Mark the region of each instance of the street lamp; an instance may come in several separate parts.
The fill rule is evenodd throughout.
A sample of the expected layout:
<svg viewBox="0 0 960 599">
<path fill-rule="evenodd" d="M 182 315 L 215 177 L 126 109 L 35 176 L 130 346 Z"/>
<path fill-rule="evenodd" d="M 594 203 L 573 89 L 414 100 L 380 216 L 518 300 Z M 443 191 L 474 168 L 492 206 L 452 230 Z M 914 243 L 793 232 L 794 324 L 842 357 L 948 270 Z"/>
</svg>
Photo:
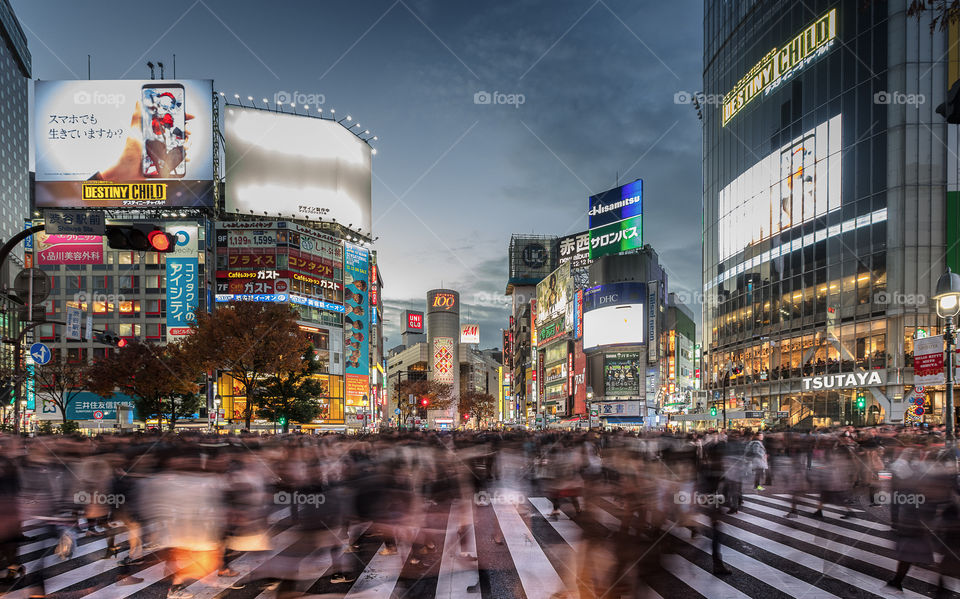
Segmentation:
<svg viewBox="0 0 960 599">
<path fill-rule="evenodd" d="M 953 318 L 960 313 L 960 275 L 953 273 L 949 267 L 945 273 L 938 280 L 934 297 L 938 316 L 946 320 L 946 330 L 944 335 L 947 355 L 946 375 L 945 446 L 949 449 L 955 446 L 955 433 L 954 429 L 955 417 L 953 390 L 953 351 L 954 337 Z"/>
</svg>

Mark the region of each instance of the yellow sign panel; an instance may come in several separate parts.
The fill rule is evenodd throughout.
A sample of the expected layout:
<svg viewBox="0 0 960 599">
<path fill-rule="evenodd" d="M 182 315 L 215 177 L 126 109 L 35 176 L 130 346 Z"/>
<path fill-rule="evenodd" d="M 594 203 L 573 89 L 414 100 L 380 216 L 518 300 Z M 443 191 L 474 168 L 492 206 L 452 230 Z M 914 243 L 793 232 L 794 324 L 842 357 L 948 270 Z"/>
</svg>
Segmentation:
<svg viewBox="0 0 960 599">
<path fill-rule="evenodd" d="M 724 98 L 722 120 L 723 127 L 741 110 L 762 92 L 769 93 L 787 77 L 827 50 L 837 33 L 837 9 L 832 9 L 781 48 L 774 48 L 744 76 Z"/>
<path fill-rule="evenodd" d="M 82 201 L 108 201 L 127 200 L 150 201 L 162 202 L 166 200 L 166 184 L 149 182 L 137 183 L 117 183 L 101 181 L 87 181 L 82 184 Z"/>
</svg>

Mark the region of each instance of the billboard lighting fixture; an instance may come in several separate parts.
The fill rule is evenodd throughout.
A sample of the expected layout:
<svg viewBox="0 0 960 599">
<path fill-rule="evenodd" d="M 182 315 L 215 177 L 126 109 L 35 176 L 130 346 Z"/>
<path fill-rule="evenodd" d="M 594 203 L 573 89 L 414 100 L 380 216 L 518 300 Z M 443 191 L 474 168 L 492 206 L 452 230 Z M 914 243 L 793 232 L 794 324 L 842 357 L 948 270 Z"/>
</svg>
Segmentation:
<svg viewBox="0 0 960 599">
<path fill-rule="evenodd" d="M 266 98 L 262 98 L 262 101 L 266 104 L 268 105 L 268 99 Z"/>
<path fill-rule="evenodd" d="M 252 96 L 248 96 L 247 98 L 251 103 L 253 102 L 253 98 Z"/>
<path fill-rule="evenodd" d="M 371 151 L 372 154 L 375 155 L 377 154 L 377 150 L 376 148 L 372 148 Z"/>
<path fill-rule="evenodd" d="M 219 94 L 221 97 L 225 97 L 225 94 L 223 92 L 219 92 Z"/>
<path fill-rule="evenodd" d="M 235 92 L 234 97 L 235 99 L 239 100 L 240 97 L 238 93 L 237 95 Z"/>
</svg>

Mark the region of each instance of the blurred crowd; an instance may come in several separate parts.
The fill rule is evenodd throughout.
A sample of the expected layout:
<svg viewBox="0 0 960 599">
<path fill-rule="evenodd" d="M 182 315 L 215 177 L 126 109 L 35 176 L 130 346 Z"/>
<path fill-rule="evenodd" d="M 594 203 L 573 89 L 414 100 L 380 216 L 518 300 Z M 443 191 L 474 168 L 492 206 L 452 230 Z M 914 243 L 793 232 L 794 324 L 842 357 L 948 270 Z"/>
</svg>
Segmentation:
<svg viewBox="0 0 960 599">
<path fill-rule="evenodd" d="M 824 518 L 824 508 L 851 518 L 872 507 L 895 528 L 898 566 L 888 584 L 899 589 L 912 565 L 925 565 L 946 573 L 960 570 L 953 548 L 959 547 L 957 454 L 932 433 L 882 427 L 866 429 L 840 428 L 810 432 L 709 431 L 692 434 L 563 432 L 386 433 L 366 436 L 310 436 L 120 435 L 97 437 L 0 437 L 0 548 L 7 574 L 0 591 L 27 588 L 33 596 L 44 596 L 44 569 L 87 551 L 94 539 L 105 541 L 96 558 L 117 561 L 88 587 L 141 585 L 143 564 L 163 564 L 171 599 L 192 597 L 191 584 L 238 588 L 253 585 L 275 590 L 279 598 L 349 589 L 372 555 L 398 556 L 403 568 L 397 584 L 416 597 L 417 585 L 435 583 L 444 554 L 466 572 L 477 567 L 477 546 L 504 546 L 516 531 L 501 529 L 497 522 L 504 509 L 514 510 L 532 531 L 538 520 L 573 520 L 577 525 L 568 567 L 561 574 L 568 596 L 597 597 L 632 592 L 659 569 L 680 529 L 710 545 L 714 575 L 731 574 L 723 561 L 719 530 L 723 517 L 744 510 L 744 494 L 779 493 L 784 518 Z M 269 555 L 252 571 L 240 558 L 246 555 Z M 475 582 L 453 596 L 477 590 Z"/>
</svg>

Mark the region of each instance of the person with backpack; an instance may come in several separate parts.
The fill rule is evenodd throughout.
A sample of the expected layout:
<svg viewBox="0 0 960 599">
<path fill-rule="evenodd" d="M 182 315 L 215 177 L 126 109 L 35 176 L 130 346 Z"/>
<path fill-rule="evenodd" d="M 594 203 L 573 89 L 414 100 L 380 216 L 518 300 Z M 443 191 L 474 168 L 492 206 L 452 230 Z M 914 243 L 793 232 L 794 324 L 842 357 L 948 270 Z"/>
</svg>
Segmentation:
<svg viewBox="0 0 960 599">
<path fill-rule="evenodd" d="M 768 466 L 766 449 L 763 440 L 764 436 L 762 432 L 757 432 L 747 444 L 744 453 L 747 464 L 747 471 L 754 474 L 754 486 L 757 491 L 764 491 L 763 483 L 766 481 L 766 473 Z"/>
</svg>

